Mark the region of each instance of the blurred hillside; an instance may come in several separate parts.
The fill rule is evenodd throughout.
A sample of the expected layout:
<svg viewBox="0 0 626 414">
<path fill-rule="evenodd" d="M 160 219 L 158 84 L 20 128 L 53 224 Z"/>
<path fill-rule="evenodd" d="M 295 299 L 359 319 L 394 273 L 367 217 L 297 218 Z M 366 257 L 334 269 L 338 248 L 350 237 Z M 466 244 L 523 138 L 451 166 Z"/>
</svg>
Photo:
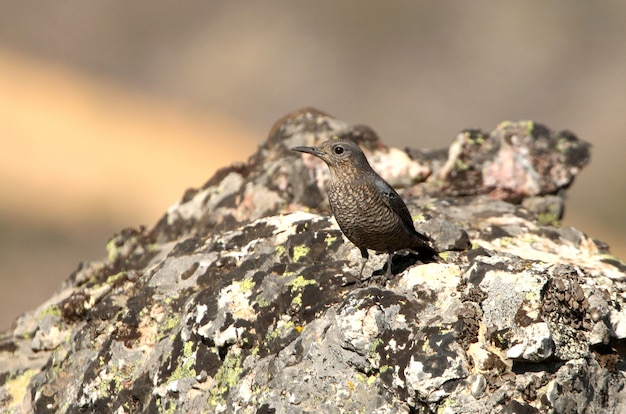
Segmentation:
<svg viewBox="0 0 626 414">
<path fill-rule="evenodd" d="M 566 128 L 594 145 L 592 161 L 570 190 L 565 222 L 609 243 L 617 256 L 626 258 L 626 220 L 622 219 L 626 182 L 622 160 L 626 147 L 623 118 L 626 102 L 626 4 L 616 1 L 598 3 L 533 0 L 519 3 L 394 1 L 382 2 L 364 1 L 295 3 L 284 1 L 249 3 L 202 1 L 179 3 L 162 1 L 40 2 L 0 2 L 0 252 L 0 329 L 6 328 L 16 316 L 42 302 L 82 260 L 103 256 L 106 239 L 125 226 L 151 225 L 189 187 L 202 185 L 216 169 L 235 160 L 245 160 L 265 137 L 272 123 L 287 112 L 310 104 L 352 123 L 365 123 L 373 127 L 388 145 L 443 148 L 462 128 L 477 127 L 490 131 L 502 120 L 533 119 L 556 129 Z"/>
</svg>

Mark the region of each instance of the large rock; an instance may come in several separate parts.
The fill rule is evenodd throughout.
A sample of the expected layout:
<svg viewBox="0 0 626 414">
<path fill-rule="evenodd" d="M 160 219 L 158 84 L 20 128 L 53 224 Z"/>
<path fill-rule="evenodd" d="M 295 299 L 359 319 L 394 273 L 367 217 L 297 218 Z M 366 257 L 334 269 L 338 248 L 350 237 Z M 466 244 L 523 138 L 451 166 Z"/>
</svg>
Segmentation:
<svg viewBox="0 0 626 414">
<path fill-rule="evenodd" d="M 369 127 L 349 125 L 313 109 L 305 109 L 278 120 L 269 137 L 249 161 L 222 169 L 202 188 L 188 191 L 152 229 L 125 229 L 107 244 L 108 259 L 81 264 L 53 297 L 37 309 L 20 317 L 0 341 L 0 407 L 9 412 L 239 412 L 243 413 L 302 412 L 438 412 L 442 413 L 537 412 L 624 412 L 624 343 L 626 336 L 625 266 L 609 254 L 606 246 L 575 229 L 558 227 L 565 189 L 589 159 L 589 145 L 567 132 L 556 133 L 531 122 L 503 123 L 492 133 L 464 131 L 447 151 L 400 150 L 385 147 Z M 335 136 L 354 139 L 362 145 L 374 167 L 403 194 L 419 228 L 434 239 L 447 263 L 421 264 L 411 255 L 395 257 L 392 268 L 396 274 L 389 282 L 359 283 L 360 253 L 341 233 L 328 211 L 325 190 L 329 172 L 322 162 L 290 151 L 289 147 L 314 144 Z M 385 256 L 376 256 L 366 265 L 365 274 L 382 275 Z"/>
</svg>

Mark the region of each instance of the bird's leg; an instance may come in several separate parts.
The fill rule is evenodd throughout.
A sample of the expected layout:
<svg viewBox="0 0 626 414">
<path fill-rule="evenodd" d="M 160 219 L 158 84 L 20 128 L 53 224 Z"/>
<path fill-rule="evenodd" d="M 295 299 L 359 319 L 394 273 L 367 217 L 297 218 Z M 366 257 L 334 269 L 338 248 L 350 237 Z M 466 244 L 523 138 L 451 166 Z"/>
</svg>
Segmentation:
<svg viewBox="0 0 626 414">
<path fill-rule="evenodd" d="M 361 253 L 362 259 L 362 263 L 359 275 L 359 279 L 361 279 L 363 270 L 364 270 L 365 265 L 367 262 L 369 258 L 369 256 L 368 252 L 366 248 L 359 248 Z"/>
<path fill-rule="evenodd" d="M 394 254 L 394 252 L 389 252 L 388 255 L 386 275 L 386 280 L 389 280 L 393 276 L 392 273 L 391 267 L 392 263 L 392 258 Z"/>
</svg>

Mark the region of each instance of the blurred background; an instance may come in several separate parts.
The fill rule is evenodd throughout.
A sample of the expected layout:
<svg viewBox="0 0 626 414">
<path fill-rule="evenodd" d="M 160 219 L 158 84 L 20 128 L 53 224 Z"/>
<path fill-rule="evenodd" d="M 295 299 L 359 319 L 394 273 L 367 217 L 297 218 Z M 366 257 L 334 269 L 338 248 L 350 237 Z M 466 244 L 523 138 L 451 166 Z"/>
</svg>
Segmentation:
<svg viewBox="0 0 626 414">
<path fill-rule="evenodd" d="M 0 330 L 8 328 L 15 317 L 43 302 L 82 261 L 104 258 L 107 239 L 124 227 L 151 226 L 190 187 L 200 187 L 218 168 L 248 157 L 265 138 L 273 122 L 286 113 L 304 106 L 314 106 L 348 122 L 370 124 L 388 145 L 430 148 L 445 147 L 463 128 L 478 127 L 491 132 L 500 121 L 529 119 L 541 122 L 554 130 L 567 129 L 593 144 L 593 158 L 569 192 L 565 222 L 610 244 L 613 254 L 626 259 L 626 221 L 623 216 L 626 182 L 623 160 L 626 149 L 626 3 L 619 1 L 589 2 L 572 0 L 507 2 L 449 0 L 445 2 L 415 1 L 286 1 L 246 2 L 206 1 L 173 2 L 158 0 L 89 2 L 69 1 L 0 1 Z"/>
</svg>

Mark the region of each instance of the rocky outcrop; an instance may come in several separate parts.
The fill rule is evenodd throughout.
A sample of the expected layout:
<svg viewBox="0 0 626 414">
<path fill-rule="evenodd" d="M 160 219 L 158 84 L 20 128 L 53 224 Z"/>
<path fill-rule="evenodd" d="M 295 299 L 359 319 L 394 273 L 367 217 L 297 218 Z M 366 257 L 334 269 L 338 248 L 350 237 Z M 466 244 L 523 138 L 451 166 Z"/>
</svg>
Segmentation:
<svg viewBox="0 0 626 414">
<path fill-rule="evenodd" d="M 20 317 L 0 341 L 0 407 L 10 412 L 240 412 L 244 413 L 359 412 L 517 413 L 548 412 L 606 413 L 624 411 L 624 340 L 626 332 L 625 266 L 608 253 L 608 247 L 572 227 L 559 227 L 565 190 L 589 158 L 589 145 L 568 132 L 555 132 L 532 122 L 503 123 L 491 133 L 471 130 L 461 132 L 447 151 L 401 150 L 384 146 L 370 127 L 349 125 L 314 109 L 303 109 L 276 122 L 267 140 L 248 161 L 222 169 L 200 189 L 188 190 L 152 229 L 125 229 L 107 244 L 108 259 L 81 264 L 53 297 L 37 309 Z M 334 136 L 356 140 L 364 148 L 374 168 L 403 195 L 420 231 L 433 238 L 446 263 L 421 264 L 411 255 L 396 255 L 392 267 L 395 275 L 387 284 L 359 282 L 360 252 L 344 238 L 329 213 L 324 189 L 329 173 L 321 161 L 289 151 L 289 147 L 319 143 Z M 383 274 L 385 256 L 371 258 L 363 274 Z"/>
</svg>

